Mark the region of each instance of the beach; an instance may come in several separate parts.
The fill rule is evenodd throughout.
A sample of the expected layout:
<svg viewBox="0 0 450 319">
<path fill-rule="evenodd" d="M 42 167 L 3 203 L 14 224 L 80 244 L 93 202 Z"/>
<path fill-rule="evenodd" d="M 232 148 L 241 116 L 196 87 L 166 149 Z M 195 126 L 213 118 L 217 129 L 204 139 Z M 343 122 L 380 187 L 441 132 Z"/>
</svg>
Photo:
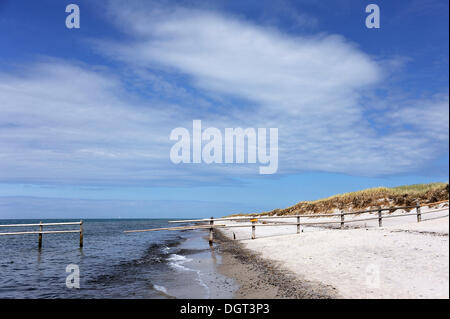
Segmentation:
<svg viewBox="0 0 450 319">
<path fill-rule="evenodd" d="M 264 258 L 260 257 L 258 253 L 253 252 L 237 241 L 232 240 L 223 235 L 220 231 L 216 231 L 215 235 L 217 239 L 220 253 L 222 261 L 218 269 L 222 274 L 235 280 L 239 287 L 234 294 L 233 298 L 244 298 L 255 299 L 259 298 L 268 299 L 278 298 L 285 299 L 328 299 L 337 297 L 335 288 L 320 283 L 297 278 L 294 274 L 281 268 L 277 267 L 276 263 Z"/>
<path fill-rule="evenodd" d="M 222 250 L 222 265 L 220 269 L 225 275 L 233 278 L 240 284 L 240 288 L 234 296 L 238 298 L 449 298 L 449 223 L 448 210 L 423 216 L 422 222 L 417 223 L 414 216 L 384 219 L 382 228 L 377 226 L 378 221 L 352 223 L 343 230 L 333 227 L 303 227 L 300 234 L 296 234 L 296 226 L 256 227 L 257 238 L 252 241 L 250 228 L 224 228 L 216 232 L 220 238 Z M 237 222 L 226 221 L 229 226 Z M 429 208 L 423 208 L 423 213 L 427 212 Z M 309 218 L 319 222 L 319 218 Z M 283 222 L 293 222 L 289 218 Z M 365 218 L 361 215 L 353 218 Z"/>
<path fill-rule="evenodd" d="M 448 298 L 449 280 L 449 225 L 448 208 L 428 214 L 429 208 L 423 207 L 422 222 L 417 223 L 416 216 L 407 211 L 396 211 L 395 214 L 406 214 L 397 218 L 383 218 L 383 227 L 378 227 L 378 220 L 360 221 L 374 214 L 347 215 L 344 229 L 340 229 L 340 223 L 320 226 L 303 224 L 298 234 L 296 225 L 285 225 L 295 222 L 297 218 L 259 219 L 256 225 L 256 239 L 252 239 L 251 227 L 219 228 L 214 229 L 214 242 L 211 247 L 208 242 L 208 234 L 205 229 L 134 233 L 124 233 L 125 230 L 156 228 L 171 226 L 167 219 L 110 219 L 84 220 L 85 246 L 79 249 L 77 234 L 44 234 L 42 250 L 37 248 L 37 236 L 5 237 L 0 242 L 2 253 L 0 260 L 0 298 L 123 298 L 170 299 L 174 298 L 225 299 L 233 298 L 318 299 L 361 298 Z M 80 289 L 67 289 L 66 284 L 66 267 L 70 264 L 78 265 L 80 270 Z M 300 219 L 302 223 L 328 221 L 337 217 L 316 217 L 311 215 Z M 3 224 L 35 224 L 35 220 L 1 220 Z M 245 221 L 221 221 L 220 224 L 250 226 L 248 217 Z M 46 222 L 67 222 L 72 220 L 47 220 Z M 277 226 L 266 226 L 276 221 Z"/>
</svg>

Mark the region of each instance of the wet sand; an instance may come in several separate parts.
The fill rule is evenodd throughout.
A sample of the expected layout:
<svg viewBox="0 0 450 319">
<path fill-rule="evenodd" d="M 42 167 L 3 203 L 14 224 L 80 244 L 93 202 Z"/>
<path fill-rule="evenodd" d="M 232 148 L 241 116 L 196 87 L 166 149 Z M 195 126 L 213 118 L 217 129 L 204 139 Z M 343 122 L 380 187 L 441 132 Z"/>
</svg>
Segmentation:
<svg viewBox="0 0 450 319">
<path fill-rule="evenodd" d="M 339 298 L 335 288 L 321 283 L 302 279 L 272 262 L 262 258 L 249 250 L 244 248 L 242 244 L 237 241 L 230 240 L 222 234 L 219 230 L 215 230 L 214 236 L 215 240 L 218 245 L 218 250 L 223 260 L 219 266 L 219 272 L 226 276 L 235 280 L 239 286 L 238 290 L 235 293 L 234 298 L 254 299 L 271 299 L 275 298 L 288 299 L 322 299 Z"/>
</svg>

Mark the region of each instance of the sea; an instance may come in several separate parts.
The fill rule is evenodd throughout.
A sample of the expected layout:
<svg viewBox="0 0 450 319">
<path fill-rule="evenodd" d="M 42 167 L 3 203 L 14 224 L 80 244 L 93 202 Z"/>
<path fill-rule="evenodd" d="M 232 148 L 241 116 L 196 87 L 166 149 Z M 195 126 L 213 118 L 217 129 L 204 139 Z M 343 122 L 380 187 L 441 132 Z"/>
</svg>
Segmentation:
<svg viewBox="0 0 450 319">
<path fill-rule="evenodd" d="M 79 233 L 44 234 L 42 248 L 38 249 L 38 234 L 0 236 L 0 298 L 147 298 L 231 298 L 238 287 L 234 280 L 219 273 L 218 268 L 222 260 L 216 245 L 210 246 L 206 238 L 207 230 L 160 231 L 133 233 L 124 233 L 125 230 L 146 229 L 175 226 L 164 219 L 89 219 L 83 221 L 84 233 L 84 248 L 79 248 Z M 38 223 L 42 220 L 9 220 L 0 220 L 0 225 Z M 14 227 L 6 228 L 0 227 L 0 232 L 9 232 L 37 230 L 37 227 L 23 228 Z M 70 226 L 48 226 L 43 230 L 79 229 L 78 225 Z M 48 219 L 41 222 L 71 222 L 80 220 L 58 219 Z M 79 282 L 79 289 L 74 283 Z M 73 278 L 78 274 L 79 280 Z"/>
</svg>

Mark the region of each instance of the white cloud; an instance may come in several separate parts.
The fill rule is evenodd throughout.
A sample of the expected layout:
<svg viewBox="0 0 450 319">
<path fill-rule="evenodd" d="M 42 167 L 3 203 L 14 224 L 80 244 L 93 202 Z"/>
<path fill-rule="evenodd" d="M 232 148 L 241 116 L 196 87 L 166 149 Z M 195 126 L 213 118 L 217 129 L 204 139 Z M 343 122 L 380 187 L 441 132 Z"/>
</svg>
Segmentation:
<svg viewBox="0 0 450 319">
<path fill-rule="evenodd" d="M 441 142 L 448 143 L 449 135 L 449 95 L 439 95 L 431 99 L 425 100 L 412 101 L 408 104 L 391 112 L 388 113 L 387 117 L 391 119 L 393 124 L 397 129 L 401 129 L 407 125 L 418 134 L 432 138 L 436 142 Z"/>
<path fill-rule="evenodd" d="M 128 178 L 123 170 L 127 161 L 132 162 L 142 170 L 156 169 L 162 159 L 166 158 L 164 146 L 167 142 L 166 134 L 160 130 L 168 125 L 170 110 L 140 104 L 128 93 L 126 102 L 120 97 L 123 89 L 119 81 L 112 78 L 110 74 L 96 71 L 88 71 L 85 67 L 54 60 L 32 65 L 26 69 L 26 74 L 19 76 L 0 74 L 1 117 L 0 119 L 1 175 L 1 180 L 25 180 L 46 182 L 57 181 L 86 181 L 107 180 L 120 182 L 126 180 L 153 178 L 150 174 L 143 177 L 131 171 Z M 126 168 L 132 170 L 133 164 Z M 172 111 L 170 120 L 174 119 Z"/>
<path fill-rule="evenodd" d="M 279 127 L 279 173 L 286 174 L 307 171 L 320 171 L 367 175 L 392 174 L 411 171 L 432 160 L 448 140 L 448 101 L 448 95 L 419 103 L 410 108 L 401 105 L 379 113 L 381 123 L 385 120 L 395 120 L 398 125 L 375 126 L 367 117 L 361 103 L 362 92 L 371 91 L 383 78 L 385 71 L 377 61 L 340 36 L 322 34 L 306 37 L 296 37 L 238 19 L 204 11 L 173 8 L 169 10 L 125 7 L 115 7 L 109 12 L 119 26 L 128 26 L 129 42 L 98 41 L 97 50 L 123 63 L 126 69 L 101 67 L 51 60 L 26 66 L 26 74 L 0 74 L 0 181 L 57 182 L 91 184 L 136 184 L 173 185 L 227 182 L 232 178 L 257 174 L 259 165 L 174 165 L 169 158 L 171 129 L 182 126 L 190 128 L 194 119 L 201 119 L 204 126 L 224 127 Z M 148 86 L 151 93 L 157 91 L 163 101 L 138 94 L 126 83 L 131 69 L 134 84 L 144 92 Z M 185 76 L 190 84 L 165 78 L 170 74 Z M 228 108 L 229 101 L 236 98 L 244 102 Z M 409 127 L 418 125 L 428 129 L 419 130 Z M 174 96 L 179 103 L 168 102 Z M 439 117 L 446 110 L 447 117 Z"/>
<path fill-rule="evenodd" d="M 340 36 L 323 34 L 312 37 L 296 37 L 284 35 L 276 30 L 257 26 L 250 23 L 208 12 L 180 9 L 169 12 L 124 9 L 120 8 L 116 12 L 119 25 L 125 25 L 132 30 L 135 41 L 124 44 L 110 43 L 101 43 L 104 51 L 108 51 L 110 55 L 142 67 L 151 67 L 161 65 L 189 75 L 197 87 L 244 98 L 258 103 L 265 108 L 299 115 L 316 111 L 319 105 L 321 114 L 325 111 L 341 110 L 354 106 L 347 104 L 358 97 L 356 90 L 375 83 L 381 78 L 381 71 L 372 59 Z"/>
<path fill-rule="evenodd" d="M 216 92 L 245 99 L 258 106 L 254 109 L 230 110 L 228 119 L 221 118 L 214 121 L 214 117 L 206 115 L 215 126 L 255 126 L 278 127 L 280 135 L 282 170 L 292 171 L 313 170 L 335 171 L 353 174 L 386 174 L 408 171 L 433 158 L 437 151 L 428 144 L 431 137 L 428 133 L 404 129 L 389 133 L 381 132 L 366 118 L 362 101 L 364 92 L 369 92 L 387 78 L 389 68 L 399 71 L 409 58 L 393 56 L 381 59 L 373 58 L 361 51 L 357 46 L 338 35 L 319 34 L 311 36 L 295 36 L 283 34 L 272 28 L 263 27 L 235 18 L 214 13 L 182 8 L 158 9 L 117 7 L 111 12 L 118 24 L 128 25 L 132 38 L 126 44 L 102 42 L 112 56 L 140 68 L 172 70 L 189 76 L 194 86 L 205 91 Z M 380 112 L 377 117 L 384 118 L 386 112 Z M 407 153 L 415 154 L 414 159 Z"/>
</svg>

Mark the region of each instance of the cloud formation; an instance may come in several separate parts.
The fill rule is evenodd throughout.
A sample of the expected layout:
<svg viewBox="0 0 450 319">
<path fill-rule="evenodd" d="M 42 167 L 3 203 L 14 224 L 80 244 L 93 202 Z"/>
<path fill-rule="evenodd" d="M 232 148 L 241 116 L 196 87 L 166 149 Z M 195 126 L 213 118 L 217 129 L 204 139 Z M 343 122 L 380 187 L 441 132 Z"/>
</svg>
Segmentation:
<svg viewBox="0 0 450 319">
<path fill-rule="evenodd" d="M 339 35 L 321 34 L 306 36 L 287 35 L 274 28 L 260 26 L 248 21 L 210 11 L 181 8 L 115 6 L 109 8 L 110 16 L 118 27 L 126 25 L 127 39 L 122 42 L 100 39 L 94 41 L 96 51 L 112 60 L 115 66 L 98 66 L 51 59 L 27 65 L 24 71 L 0 74 L 0 181 L 9 182 L 136 185 L 197 185 L 205 183 L 226 183 L 233 178 L 258 174 L 258 165 L 174 165 L 169 158 L 169 150 L 173 143 L 169 140 L 170 131 L 176 127 L 191 128 L 192 120 L 199 119 L 206 125 L 223 129 L 227 127 L 277 127 L 279 132 L 279 175 L 310 171 L 337 172 L 358 175 L 394 174 L 414 171 L 438 156 L 448 143 L 448 93 L 419 101 L 400 103 L 379 113 L 376 126 L 367 115 L 367 106 L 361 101 L 384 80 L 388 71 L 379 62 Z"/>
</svg>

